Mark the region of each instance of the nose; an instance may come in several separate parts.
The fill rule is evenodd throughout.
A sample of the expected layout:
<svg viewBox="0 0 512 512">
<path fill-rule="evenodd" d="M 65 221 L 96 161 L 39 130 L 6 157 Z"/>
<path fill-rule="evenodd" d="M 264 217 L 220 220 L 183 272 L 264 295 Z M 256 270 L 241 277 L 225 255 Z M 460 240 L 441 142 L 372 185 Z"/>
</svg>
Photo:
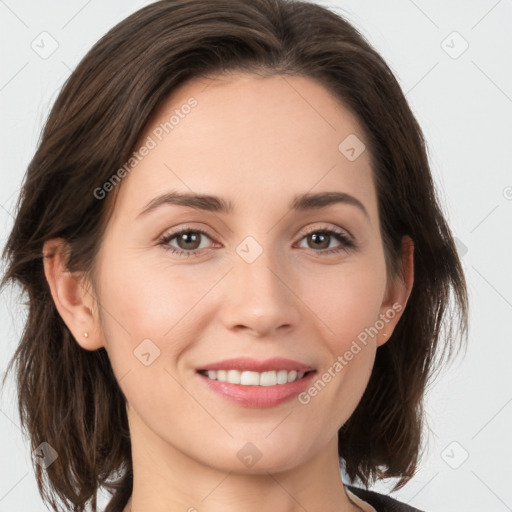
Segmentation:
<svg viewBox="0 0 512 512">
<path fill-rule="evenodd" d="M 221 313 L 222 322 L 229 331 L 246 331 L 257 337 L 273 336 L 285 331 L 290 331 L 297 327 L 301 314 L 301 302 L 297 294 L 298 279 L 291 271 L 290 265 L 286 265 L 286 261 L 278 257 L 269 250 L 265 249 L 254 261 L 245 258 L 241 251 L 242 256 L 235 255 L 232 269 L 224 283 Z"/>
</svg>

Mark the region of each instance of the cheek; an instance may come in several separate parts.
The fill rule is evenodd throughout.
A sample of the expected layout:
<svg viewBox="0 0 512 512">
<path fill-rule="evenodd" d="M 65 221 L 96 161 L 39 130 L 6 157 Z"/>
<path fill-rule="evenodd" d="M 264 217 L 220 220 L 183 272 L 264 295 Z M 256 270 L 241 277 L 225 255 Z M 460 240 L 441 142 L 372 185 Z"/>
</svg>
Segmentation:
<svg viewBox="0 0 512 512">
<path fill-rule="evenodd" d="M 203 310 L 205 295 L 219 280 L 222 273 L 211 268 L 200 270 L 189 265 L 174 265 L 161 258 L 154 263 L 146 258 L 126 257 L 114 255 L 102 261 L 101 290 L 100 302 L 103 313 L 103 329 L 108 352 L 113 366 L 118 368 L 117 374 L 121 374 L 134 367 L 139 371 L 139 365 L 134 353 L 143 341 L 148 339 L 156 345 L 155 353 L 160 355 L 155 360 L 155 365 L 160 366 L 163 360 L 172 361 L 185 349 L 190 338 L 187 334 L 191 329 L 198 330 L 209 320 L 208 313 Z"/>
<path fill-rule="evenodd" d="M 386 269 L 383 255 L 377 249 L 373 252 L 347 261 L 323 280 L 323 289 L 328 292 L 324 294 L 316 293 L 315 310 L 319 312 L 319 316 L 329 328 L 325 335 L 326 345 L 331 357 L 328 365 L 318 377 L 327 382 L 328 390 L 324 397 L 324 403 L 332 404 L 336 413 L 324 421 L 332 423 L 333 428 L 338 428 L 350 417 L 361 398 L 368 383 L 375 359 L 377 334 L 375 328 L 386 289 Z M 315 295 L 311 287 L 310 294 L 310 302 Z M 315 411 L 321 416 L 321 411 Z"/>
<path fill-rule="evenodd" d="M 172 364 L 186 348 L 190 340 L 186 330 L 190 328 L 190 318 L 197 316 L 199 309 L 194 307 L 212 284 L 192 278 L 190 272 L 182 272 L 178 266 L 165 269 L 142 262 L 138 263 L 135 258 L 112 257 L 103 261 L 101 294 L 102 324 L 108 355 L 119 384 L 130 405 L 142 415 L 162 424 L 166 424 L 164 411 L 169 411 L 173 404 L 179 403 L 183 414 L 191 407 L 190 398 L 173 377 L 176 373 Z"/>
<path fill-rule="evenodd" d="M 115 264 L 105 265 L 110 271 L 104 271 L 104 284 L 102 291 L 104 303 L 109 305 L 117 314 L 116 320 L 123 324 L 133 337 L 154 335 L 161 337 L 186 315 L 193 305 L 198 302 L 209 286 L 208 282 L 204 282 L 197 274 L 188 270 L 183 266 L 170 264 L 165 267 L 160 261 L 156 264 L 143 258 L 116 259 Z"/>
<path fill-rule="evenodd" d="M 332 352 L 338 354 L 344 351 L 351 342 L 374 325 L 378 318 L 384 296 L 386 284 L 385 264 L 383 258 L 379 258 L 377 254 L 348 260 L 336 266 L 326 267 L 321 271 L 303 278 L 301 287 L 303 300 L 310 307 L 322 328 L 326 340 L 331 340 L 330 347 Z"/>
<path fill-rule="evenodd" d="M 325 425 L 325 430 L 331 432 L 341 427 L 349 418 L 357 406 L 367 386 L 375 360 L 377 335 L 374 327 L 379 318 L 379 314 L 385 287 L 385 278 L 377 263 L 374 267 L 365 267 L 357 271 L 355 266 L 325 280 L 323 289 L 328 293 L 319 293 L 320 287 L 309 288 L 307 304 L 314 304 L 314 310 L 319 319 L 316 323 L 322 331 L 326 356 L 323 362 L 325 366 L 319 371 L 315 381 L 307 393 L 312 392 L 311 397 L 304 397 L 304 401 L 310 400 L 310 415 Z"/>
</svg>

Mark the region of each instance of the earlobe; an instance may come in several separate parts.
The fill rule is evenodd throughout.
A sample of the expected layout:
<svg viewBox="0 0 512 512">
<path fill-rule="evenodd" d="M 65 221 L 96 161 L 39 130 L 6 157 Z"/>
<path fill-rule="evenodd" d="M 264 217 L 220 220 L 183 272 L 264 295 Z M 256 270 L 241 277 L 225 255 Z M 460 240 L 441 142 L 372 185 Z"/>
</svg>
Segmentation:
<svg viewBox="0 0 512 512">
<path fill-rule="evenodd" d="M 60 315 L 81 347 L 87 350 L 95 350 L 104 346 L 97 324 L 98 320 L 94 318 L 91 307 L 95 300 L 84 284 L 85 274 L 78 272 L 71 272 L 67 270 L 68 245 L 61 237 L 45 241 L 43 248 L 43 262 L 45 276 L 49 286 L 54 303 Z"/>
<path fill-rule="evenodd" d="M 378 335 L 377 346 L 384 345 L 390 338 L 394 329 L 403 313 L 412 290 L 414 279 L 414 242 L 409 236 L 405 235 L 402 239 L 402 246 L 401 251 L 403 275 L 398 275 L 388 290 L 386 299 L 381 308 L 381 316 L 385 315 L 386 322 L 385 326 Z"/>
</svg>

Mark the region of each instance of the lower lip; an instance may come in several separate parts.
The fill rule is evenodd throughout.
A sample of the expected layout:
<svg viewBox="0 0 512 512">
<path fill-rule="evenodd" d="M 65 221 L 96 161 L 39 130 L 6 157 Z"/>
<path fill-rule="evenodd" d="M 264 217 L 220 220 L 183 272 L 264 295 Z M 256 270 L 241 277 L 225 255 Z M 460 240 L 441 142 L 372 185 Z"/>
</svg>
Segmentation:
<svg viewBox="0 0 512 512">
<path fill-rule="evenodd" d="M 290 383 L 271 386 L 249 386 L 229 383 L 211 379 L 199 373 L 196 373 L 211 390 L 229 400 L 241 406 L 256 408 L 268 408 L 273 407 L 288 401 L 306 389 L 309 385 L 316 371 L 312 371 L 301 379 Z"/>
</svg>

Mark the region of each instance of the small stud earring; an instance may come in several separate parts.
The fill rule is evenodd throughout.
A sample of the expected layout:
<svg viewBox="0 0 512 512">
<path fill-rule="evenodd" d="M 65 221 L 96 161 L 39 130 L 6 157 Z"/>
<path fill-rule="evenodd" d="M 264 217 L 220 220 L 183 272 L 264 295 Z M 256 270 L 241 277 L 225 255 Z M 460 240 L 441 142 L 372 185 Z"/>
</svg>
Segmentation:
<svg viewBox="0 0 512 512">
<path fill-rule="evenodd" d="M 387 336 L 387 334 L 385 333 L 383 333 L 383 336 Z"/>
<path fill-rule="evenodd" d="M 88 332 L 84 332 L 84 334 L 83 334 L 86 339 L 88 336 Z"/>
</svg>

